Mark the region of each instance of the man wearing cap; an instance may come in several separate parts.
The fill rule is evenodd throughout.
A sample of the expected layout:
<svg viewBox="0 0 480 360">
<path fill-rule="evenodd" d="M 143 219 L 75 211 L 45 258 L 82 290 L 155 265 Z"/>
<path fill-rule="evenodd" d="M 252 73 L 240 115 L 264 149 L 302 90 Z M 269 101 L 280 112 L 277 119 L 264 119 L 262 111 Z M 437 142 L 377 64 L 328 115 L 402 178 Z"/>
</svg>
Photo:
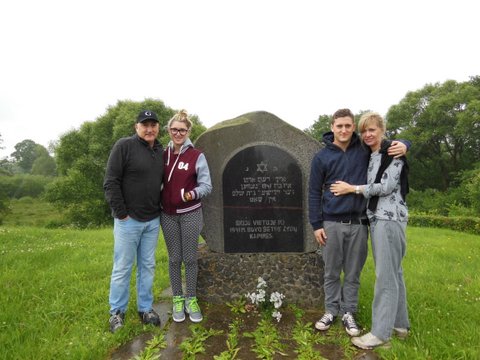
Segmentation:
<svg viewBox="0 0 480 360">
<path fill-rule="evenodd" d="M 156 114 L 152 111 L 144 110 L 139 113 L 135 126 L 136 134 L 130 137 L 122 138 L 115 143 L 109 157 L 103 185 L 106 199 L 109 203 L 114 221 L 114 254 L 109 296 L 110 310 L 110 331 L 114 332 L 123 326 L 129 299 L 129 286 L 133 266 L 136 260 L 137 266 L 136 282 L 138 314 L 144 324 L 160 325 L 160 318 L 153 308 L 153 294 L 152 290 L 155 266 L 155 252 L 157 244 L 160 226 L 160 213 L 161 189 L 163 174 L 163 149 L 157 138 L 159 131 L 159 122 Z"/>
</svg>

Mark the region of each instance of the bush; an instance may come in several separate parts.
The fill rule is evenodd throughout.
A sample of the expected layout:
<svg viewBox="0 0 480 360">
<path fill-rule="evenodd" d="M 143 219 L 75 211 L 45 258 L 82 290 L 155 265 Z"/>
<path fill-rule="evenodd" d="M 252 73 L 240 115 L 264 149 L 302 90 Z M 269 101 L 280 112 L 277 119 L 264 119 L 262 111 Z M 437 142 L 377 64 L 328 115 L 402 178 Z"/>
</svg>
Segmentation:
<svg viewBox="0 0 480 360">
<path fill-rule="evenodd" d="M 4 220 L 5 215 L 10 211 L 9 204 L 9 199 L 3 187 L 0 186 L 0 225 L 2 225 Z"/>
<path fill-rule="evenodd" d="M 411 190 L 407 197 L 408 208 L 414 212 L 444 216 L 448 215 L 448 208 L 444 205 L 448 202 L 446 194 L 435 189 L 426 189 L 428 190 L 420 191 Z"/>
<path fill-rule="evenodd" d="M 40 197 L 43 193 L 45 189 L 46 185 L 53 181 L 54 178 L 45 176 L 37 175 L 20 174 L 12 176 L 0 176 L 0 188 L 2 188 L 8 198 L 13 199 L 13 198 L 18 199 L 27 196 L 34 198 Z"/>
<path fill-rule="evenodd" d="M 450 216 L 450 217 L 434 215 L 418 214 L 410 214 L 409 219 L 409 225 L 414 226 L 420 227 L 424 227 L 447 228 L 453 230 L 469 233 L 480 235 L 480 218 L 476 217 L 470 217 Z"/>
<path fill-rule="evenodd" d="M 109 206 L 103 197 L 103 190 L 101 182 L 102 178 L 92 176 L 88 177 L 80 171 L 76 170 L 70 170 L 68 176 L 59 177 L 47 187 L 45 199 L 63 211 L 68 223 L 74 227 L 87 228 L 96 227 L 112 223 Z M 94 173 L 93 169 L 90 173 Z"/>
<path fill-rule="evenodd" d="M 423 191 L 419 191 L 411 190 L 407 198 L 407 203 L 410 210 L 416 213 L 444 216 L 476 217 L 480 216 L 480 200 L 476 200 L 476 196 L 480 196 L 474 191 L 479 185 L 475 184 L 470 186 L 472 189 L 467 189 L 465 184 L 458 188 L 453 188 L 443 192 L 433 189 L 427 189 Z"/>
</svg>

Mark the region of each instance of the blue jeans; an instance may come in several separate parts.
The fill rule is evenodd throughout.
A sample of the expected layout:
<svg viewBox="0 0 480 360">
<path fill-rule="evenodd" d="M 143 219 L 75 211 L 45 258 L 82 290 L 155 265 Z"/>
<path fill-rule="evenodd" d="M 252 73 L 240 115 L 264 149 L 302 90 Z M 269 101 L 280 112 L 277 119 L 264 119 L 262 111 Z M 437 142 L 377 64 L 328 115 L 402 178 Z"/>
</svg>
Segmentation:
<svg viewBox="0 0 480 360">
<path fill-rule="evenodd" d="M 109 301 L 110 303 L 110 313 L 113 314 L 118 310 L 123 313 L 126 313 L 129 297 L 129 287 L 132 270 L 136 259 L 137 263 L 136 285 L 137 289 L 137 303 L 138 311 L 144 312 L 152 309 L 153 299 L 152 289 L 155 267 L 155 252 L 158 240 L 160 225 L 159 216 L 147 222 L 140 222 L 130 217 L 126 220 L 114 219 L 114 251 L 113 268 L 111 277 Z"/>
</svg>

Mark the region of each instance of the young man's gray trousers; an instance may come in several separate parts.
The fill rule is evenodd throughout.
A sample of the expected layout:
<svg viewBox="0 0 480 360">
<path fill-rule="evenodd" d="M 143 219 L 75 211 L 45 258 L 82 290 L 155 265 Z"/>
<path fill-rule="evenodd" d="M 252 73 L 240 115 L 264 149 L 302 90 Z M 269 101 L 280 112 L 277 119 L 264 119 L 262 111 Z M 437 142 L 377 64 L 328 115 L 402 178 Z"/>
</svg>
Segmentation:
<svg viewBox="0 0 480 360">
<path fill-rule="evenodd" d="M 371 225 L 372 250 L 375 263 L 375 271 L 376 277 L 374 299 L 372 306 L 372 334 L 382 340 L 388 340 L 391 336 L 393 328 L 410 328 L 408 316 L 405 286 L 401 262 L 406 252 L 406 242 L 405 231 L 407 223 L 405 222 L 382 220 L 375 220 Z"/>
<path fill-rule="evenodd" d="M 325 310 L 335 316 L 342 315 L 346 312 L 356 313 L 358 301 L 358 294 L 360 283 L 360 275 L 366 260 L 368 252 L 368 229 L 367 225 L 357 224 L 347 224 L 338 222 L 324 221 L 324 228 L 327 236 L 326 245 L 322 249 L 324 264 L 324 278 Z M 340 276 L 342 271 L 344 272 L 343 287 Z"/>
</svg>

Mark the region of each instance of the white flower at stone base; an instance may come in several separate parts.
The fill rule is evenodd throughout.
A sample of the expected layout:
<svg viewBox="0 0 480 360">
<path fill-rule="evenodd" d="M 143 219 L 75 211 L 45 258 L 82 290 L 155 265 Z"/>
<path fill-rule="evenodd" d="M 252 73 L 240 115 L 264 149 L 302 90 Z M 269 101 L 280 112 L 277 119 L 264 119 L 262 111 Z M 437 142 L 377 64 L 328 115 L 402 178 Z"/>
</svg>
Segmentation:
<svg viewBox="0 0 480 360">
<path fill-rule="evenodd" d="M 277 321 L 278 322 L 279 322 L 282 316 L 282 314 L 276 310 L 272 312 L 272 317 L 276 319 Z"/>
<path fill-rule="evenodd" d="M 281 307 L 282 303 L 282 299 L 286 298 L 285 297 L 284 295 L 278 292 L 273 292 L 270 296 L 270 302 L 274 304 L 275 309 L 277 309 Z"/>
<path fill-rule="evenodd" d="M 254 304 L 256 303 L 256 293 L 248 293 L 245 295 L 249 300 L 250 298 L 251 303 Z"/>
<path fill-rule="evenodd" d="M 257 295 L 257 306 L 260 303 L 265 302 L 266 298 L 266 293 L 264 289 L 259 289 Z"/>
<path fill-rule="evenodd" d="M 259 288 L 258 293 L 248 293 L 247 292 L 246 297 L 249 298 L 252 303 L 253 304 L 257 305 L 257 306 L 266 301 L 266 294 L 265 290 Z"/>
<path fill-rule="evenodd" d="M 265 288 L 267 285 L 265 280 L 261 277 L 259 277 L 257 281 L 258 281 L 257 287 L 258 289 L 263 288 Z"/>
<path fill-rule="evenodd" d="M 282 306 L 282 301 L 285 297 L 282 293 L 276 292 L 271 293 L 269 298 L 269 303 L 266 302 L 267 298 L 266 293 L 267 282 L 260 276 L 257 280 L 257 292 L 251 293 L 247 293 L 245 296 L 250 299 L 251 303 L 258 307 L 262 307 L 264 311 L 270 308 L 272 304 L 274 309 L 272 312 L 272 316 L 279 322 L 282 316 L 282 314 L 277 310 Z"/>
</svg>

